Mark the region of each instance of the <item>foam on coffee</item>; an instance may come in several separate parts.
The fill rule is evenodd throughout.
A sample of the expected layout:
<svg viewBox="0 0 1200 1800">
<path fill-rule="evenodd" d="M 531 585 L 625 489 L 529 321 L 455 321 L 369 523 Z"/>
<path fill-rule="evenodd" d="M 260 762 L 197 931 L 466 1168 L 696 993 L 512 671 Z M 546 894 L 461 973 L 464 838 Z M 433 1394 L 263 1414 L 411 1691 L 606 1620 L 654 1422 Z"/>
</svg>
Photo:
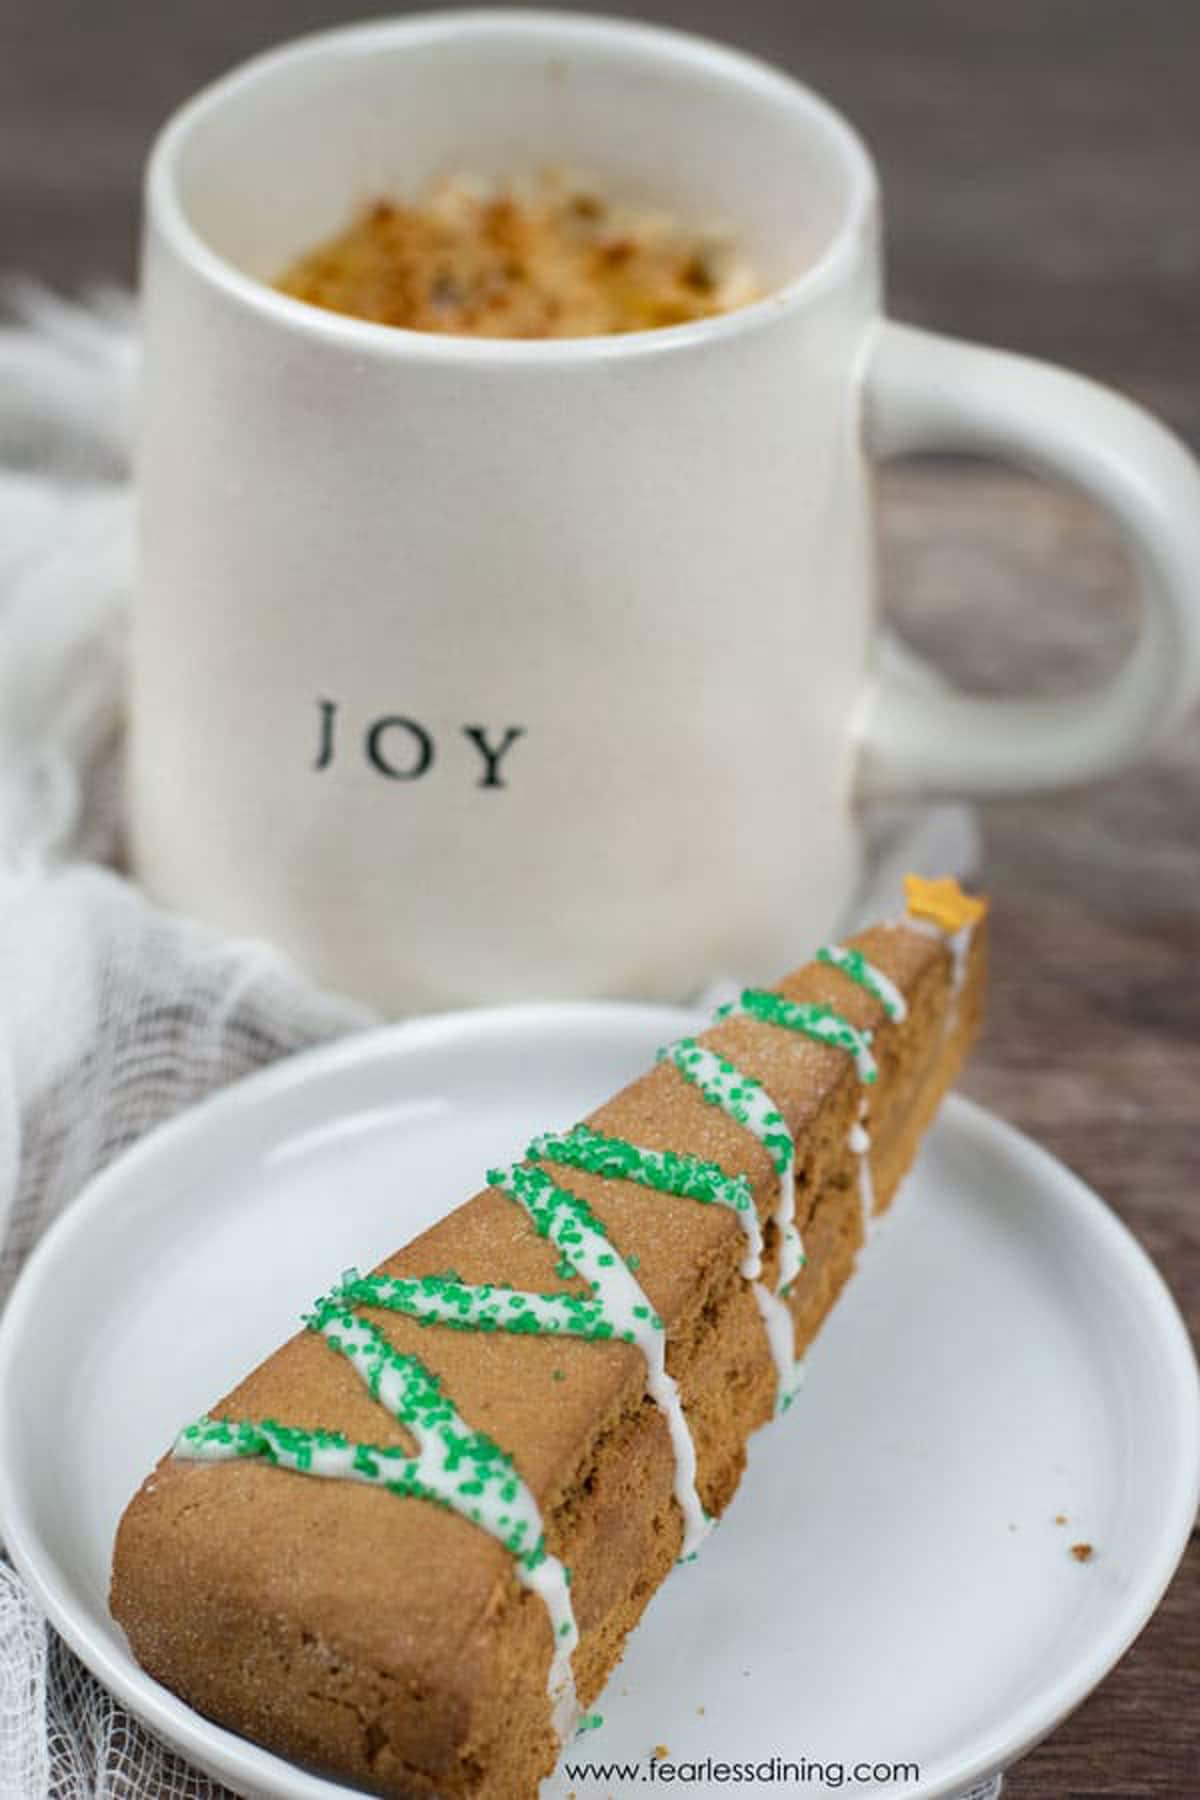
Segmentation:
<svg viewBox="0 0 1200 1800">
<path fill-rule="evenodd" d="M 591 183 L 547 171 L 524 181 L 499 184 L 461 175 L 441 181 L 416 201 L 379 200 L 362 211 L 340 234 L 302 255 L 276 283 L 288 295 L 339 313 L 417 331 L 502 338 L 566 338 L 656 329 L 726 313 L 760 296 L 760 285 L 727 236 L 683 227 L 668 215 L 613 202 Z"/>
</svg>

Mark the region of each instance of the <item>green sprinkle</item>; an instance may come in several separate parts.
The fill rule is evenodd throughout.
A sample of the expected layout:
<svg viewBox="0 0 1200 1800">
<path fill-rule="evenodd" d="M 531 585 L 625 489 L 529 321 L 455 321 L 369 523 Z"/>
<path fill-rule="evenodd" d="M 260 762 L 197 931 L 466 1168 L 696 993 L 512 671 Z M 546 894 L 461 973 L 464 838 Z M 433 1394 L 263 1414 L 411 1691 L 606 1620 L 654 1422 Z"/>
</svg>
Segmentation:
<svg viewBox="0 0 1200 1800">
<path fill-rule="evenodd" d="M 887 1018 L 897 1023 L 907 1016 L 907 1004 L 901 991 L 889 977 L 869 963 L 864 954 L 855 947 L 827 946 L 819 949 L 816 954 L 817 961 L 836 968 L 880 1003 Z"/>
<path fill-rule="evenodd" d="M 872 1033 L 853 1026 L 828 1005 L 794 1002 L 767 990 L 745 989 L 737 1007 L 724 1009 L 725 1013 L 740 1012 L 761 1022 L 787 1029 L 829 1046 L 845 1050 L 853 1057 L 859 1079 L 868 1085 L 874 1083 L 879 1072 L 870 1048 Z"/>
<path fill-rule="evenodd" d="M 766 1090 L 750 1076 L 744 1074 L 725 1058 L 690 1039 L 684 1039 L 660 1052 L 660 1059 L 672 1062 L 686 1080 L 697 1087 L 705 1100 L 720 1109 L 755 1135 L 767 1150 L 778 1173 L 783 1176 L 793 1167 L 794 1143 L 786 1125 Z M 732 1009 L 726 1008 L 718 1012 L 718 1019 Z"/>
<path fill-rule="evenodd" d="M 624 1179 L 653 1190 L 707 1204 L 723 1204 L 734 1210 L 744 1210 L 753 1204 L 752 1188 L 744 1175 L 730 1176 L 716 1163 L 673 1151 L 648 1150 L 580 1124 L 565 1134 L 543 1134 L 532 1141 L 526 1153 L 532 1161 L 557 1163 L 611 1179 Z M 631 1257 L 629 1267 L 637 1266 Z"/>
</svg>

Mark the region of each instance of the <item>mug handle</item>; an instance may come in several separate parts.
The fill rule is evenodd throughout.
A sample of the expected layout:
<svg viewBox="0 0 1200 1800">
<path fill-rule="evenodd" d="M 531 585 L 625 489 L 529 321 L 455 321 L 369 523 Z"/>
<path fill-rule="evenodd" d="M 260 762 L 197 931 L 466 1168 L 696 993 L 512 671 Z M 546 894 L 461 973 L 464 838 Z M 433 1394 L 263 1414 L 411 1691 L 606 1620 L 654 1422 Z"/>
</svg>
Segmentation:
<svg viewBox="0 0 1200 1800">
<path fill-rule="evenodd" d="M 1140 407 L 1091 381 L 1038 361 L 883 320 L 868 345 L 864 382 L 864 427 L 867 450 L 879 461 L 919 450 L 982 453 L 1066 481 L 1098 504 L 1116 523 L 1135 564 L 1141 603 L 1137 640 L 1116 676 L 1083 695 L 1062 699 L 981 698 L 908 680 L 903 672 L 880 674 L 861 712 L 859 786 L 868 797 L 937 792 L 981 794 L 1043 790 L 1104 776 L 1122 768 L 1182 717 L 1200 690 L 1200 470 L 1181 442 Z"/>
</svg>

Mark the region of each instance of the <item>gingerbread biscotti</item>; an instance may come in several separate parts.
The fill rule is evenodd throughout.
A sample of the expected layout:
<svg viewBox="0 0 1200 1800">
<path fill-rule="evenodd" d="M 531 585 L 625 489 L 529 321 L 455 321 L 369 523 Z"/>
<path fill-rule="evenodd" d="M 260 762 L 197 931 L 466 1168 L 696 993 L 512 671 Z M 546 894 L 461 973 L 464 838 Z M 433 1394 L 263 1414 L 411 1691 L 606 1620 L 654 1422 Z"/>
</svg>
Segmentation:
<svg viewBox="0 0 1200 1800">
<path fill-rule="evenodd" d="M 142 1666 L 203 1713 L 281 1753 L 386 1795 L 506 1800 L 534 1794 L 578 1714 L 599 1692 L 638 1617 L 679 1556 L 693 1554 L 738 1487 L 748 1435 L 789 1404 L 797 1362 L 847 1279 L 874 1213 L 885 1209 L 982 1018 L 985 908 L 947 882 L 909 884 L 909 915 L 825 950 L 772 991 L 749 990 L 702 1035 L 667 1047 L 656 1066 L 575 1128 L 535 1138 L 521 1164 L 490 1172 L 487 1187 L 368 1276 L 349 1271 L 306 1317 L 306 1327 L 179 1436 L 124 1512 L 115 1546 L 111 1606 Z"/>
</svg>

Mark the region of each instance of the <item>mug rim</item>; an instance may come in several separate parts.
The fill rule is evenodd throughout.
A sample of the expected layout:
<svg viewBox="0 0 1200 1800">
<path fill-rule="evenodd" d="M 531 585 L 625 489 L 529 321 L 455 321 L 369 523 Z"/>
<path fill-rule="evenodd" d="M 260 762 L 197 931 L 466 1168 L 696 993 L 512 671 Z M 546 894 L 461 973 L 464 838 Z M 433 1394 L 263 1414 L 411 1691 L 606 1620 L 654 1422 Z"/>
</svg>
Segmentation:
<svg viewBox="0 0 1200 1800">
<path fill-rule="evenodd" d="M 171 113 L 153 140 L 144 173 L 145 222 L 184 264 L 234 302 L 287 329 L 307 332 L 355 351 L 418 359 L 425 362 L 539 365 L 618 359 L 675 352 L 755 330 L 820 298 L 853 269 L 870 240 L 878 205 L 878 176 L 868 146 L 843 114 L 812 87 L 763 59 L 695 33 L 608 15 L 534 8 L 469 8 L 378 18 L 304 34 L 250 57 L 200 89 Z M 533 40 L 541 33 L 560 47 L 564 42 L 655 48 L 702 69 L 708 68 L 804 110 L 834 144 L 849 175 L 849 193 L 836 229 L 817 258 L 762 298 L 705 319 L 624 333 L 544 339 L 498 338 L 421 331 L 333 312 L 289 296 L 245 272 L 211 246 L 190 222 L 178 191 L 178 165 L 192 136 L 215 110 L 286 68 L 348 47 L 360 52 L 380 44 L 422 44 L 471 35 L 483 28 L 496 35 L 509 28 Z"/>
</svg>

